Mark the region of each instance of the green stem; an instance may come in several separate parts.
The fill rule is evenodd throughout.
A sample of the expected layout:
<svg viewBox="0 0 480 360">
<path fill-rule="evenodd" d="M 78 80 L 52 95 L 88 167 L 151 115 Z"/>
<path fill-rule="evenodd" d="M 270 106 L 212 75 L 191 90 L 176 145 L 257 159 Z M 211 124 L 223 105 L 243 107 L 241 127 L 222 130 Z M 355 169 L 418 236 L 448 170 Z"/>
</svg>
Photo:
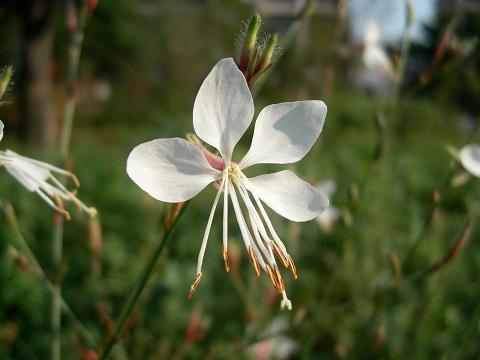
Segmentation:
<svg viewBox="0 0 480 360">
<path fill-rule="evenodd" d="M 79 63 L 84 35 L 84 31 L 88 13 L 87 1 L 83 1 L 80 10 L 79 21 L 78 26 L 72 35 L 68 51 L 67 76 L 67 96 L 64 109 L 59 149 L 59 160 L 64 166 L 68 156 L 76 102 L 74 85 L 78 74 Z M 52 267 L 55 274 L 52 292 L 53 296 L 50 321 L 52 334 L 51 355 L 51 360 L 59 360 L 61 357 L 61 303 L 62 298 L 61 289 L 61 266 L 63 250 L 63 241 L 64 225 L 63 218 L 57 216 L 54 226 L 54 233 L 52 247 Z"/>
<path fill-rule="evenodd" d="M 49 291 L 53 294 L 55 287 L 47 276 L 41 265 L 40 265 L 19 228 L 15 213 L 12 206 L 8 203 L 1 204 L 7 220 L 17 240 L 18 244 L 10 245 L 20 253 L 25 256 L 29 265 L 33 267 L 36 273 L 44 282 Z M 61 307 L 66 315 L 68 315 L 74 322 L 76 327 L 80 334 L 89 345 L 95 347 L 96 343 L 92 335 L 81 322 L 61 296 L 60 295 L 61 303 Z"/>
<path fill-rule="evenodd" d="M 122 309 L 119 318 L 111 335 L 108 339 L 106 344 L 99 358 L 102 359 L 106 359 L 117 341 L 127 321 L 135 307 L 153 272 L 166 244 L 169 240 L 178 222 L 188 205 L 188 202 L 186 202 L 175 218 L 170 227 L 166 229 L 164 234 L 161 240 L 139 278 L 134 288 Z"/>
</svg>

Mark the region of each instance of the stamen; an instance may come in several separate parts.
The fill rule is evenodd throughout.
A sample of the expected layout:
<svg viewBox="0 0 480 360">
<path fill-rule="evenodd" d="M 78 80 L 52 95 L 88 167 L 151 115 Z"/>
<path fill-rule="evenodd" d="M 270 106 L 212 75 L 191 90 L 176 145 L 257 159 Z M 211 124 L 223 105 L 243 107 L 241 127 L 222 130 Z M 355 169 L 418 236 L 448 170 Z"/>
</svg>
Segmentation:
<svg viewBox="0 0 480 360">
<path fill-rule="evenodd" d="M 239 225 L 243 241 L 247 250 L 247 252 L 250 245 L 250 234 L 246 226 L 245 220 L 244 220 L 235 190 L 232 184 L 228 180 L 227 185 L 228 186 L 229 186 L 230 193 L 233 206 L 238 225 Z"/>
<path fill-rule="evenodd" d="M 288 255 L 285 246 L 275 231 L 273 226 L 258 196 L 254 190 L 250 182 L 246 176 L 240 171 L 240 175 L 243 180 L 252 194 L 256 203 L 269 230 L 274 240 L 285 257 L 289 256 Z"/>
<path fill-rule="evenodd" d="M 291 271 L 293 280 L 297 280 L 297 270 L 292 258 L 289 255 L 288 260 L 288 261 Z"/>
<path fill-rule="evenodd" d="M 49 205 L 49 206 L 64 216 L 66 220 L 70 220 L 71 218 L 69 212 L 63 209 L 63 207 L 60 207 L 55 204 L 40 188 L 39 188 L 34 191 Z"/>
<path fill-rule="evenodd" d="M 263 255 L 268 263 L 272 265 L 275 261 L 272 253 L 270 249 L 267 250 L 268 243 L 269 239 L 265 229 L 255 208 L 249 199 L 248 194 L 243 186 L 239 185 L 238 186 L 239 191 L 247 207 L 249 214 L 250 223 L 253 231 L 254 237 L 258 244 Z M 264 242 L 262 241 L 262 237 L 267 240 Z M 261 268 L 265 268 L 263 264 Z"/>
<path fill-rule="evenodd" d="M 278 266 L 274 266 L 273 271 L 274 269 L 274 274 L 276 277 L 278 284 L 279 284 L 282 291 L 285 289 L 285 285 L 283 279 L 279 270 Z"/>
<path fill-rule="evenodd" d="M 277 256 L 279 257 L 285 268 L 288 268 L 289 264 L 288 260 L 285 258 L 278 246 L 274 241 L 270 240 L 270 244 L 274 251 Z"/>
<path fill-rule="evenodd" d="M 71 178 L 71 180 L 72 180 L 76 188 L 80 187 L 80 183 L 78 179 L 73 173 L 69 172 L 67 172 L 67 177 Z"/>
<path fill-rule="evenodd" d="M 202 242 L 198 258 L 197 265 L 197 274 L 201 274 L 201 271 L 207 243 L 214 215 L 222 189 L 225 184 L 225 179 L 226 177 L 224 172 L 222 179 L 222 182 L 219 190 L 218 190 L 213 203 L 207 223 Z"/>
<path fill-rule="evenodd" d="M 190 289 L 188 297 L 188 299 L 191 299 L 193 295 L 201 280 L 202 274 L 201 272 L 197 274 L 194 281 L 191 286 Z"/>
<path fill-rule="evenodd" d="M 279 292 L 283 291 L 282 290 L 280 284 L 277 282 L 276 277 L 273 272 L 270 266 L 268 265 L 266 265 L 266 271 L 268 274 L 270 278 L 275 289 Z"/>
<path fill-rule="evenodd" d="M 256 257 L 253 251 L 253 250 L 252 246 L 249 246 L 248 251 L 249 256 L 252 263 L 254 267 L 255 272 L 258 278 L 259 276 L 260 278 L 260 269 L 257 258 Z"/>
<path fill-rule="evenodd" d="M 228 242 L 228 191 L 229 187 L 227 183 L 225 187 L 224 185 L 224 196 L 223 223 L 223 240 L 222 253 L 224 261 L 226 271 L 230 273 L 230 264 L 228 254 L 228 246 L 227 248 Z M 226 180 L 228 183 L 228 173 L 224 176 L 226 176 Z"/>
<path fill-rule="evenodd" d="M 222 247 L 222 255 L 224 260 L 225 268 L 226 272 L 230 272 L 230 264 L 229 260 L 228 251 L 227 247 L 223 244 Z"/>
</svg>

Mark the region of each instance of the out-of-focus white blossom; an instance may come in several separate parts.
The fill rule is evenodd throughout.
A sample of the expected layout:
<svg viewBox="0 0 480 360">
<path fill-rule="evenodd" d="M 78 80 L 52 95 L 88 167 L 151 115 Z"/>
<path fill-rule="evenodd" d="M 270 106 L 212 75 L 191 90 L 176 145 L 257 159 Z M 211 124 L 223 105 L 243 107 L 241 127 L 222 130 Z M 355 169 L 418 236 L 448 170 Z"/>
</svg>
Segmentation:
<svg viewBox="0 0 480 360">
<path fill-rule="evenodd" d="M 65 201 L 74 203 L 79 211 L 85 211 L 92 216 L 96 216 L 96 209 L 87 206 L 77 198 L 75 192 L 69 190 L 53 175 L 59 175 L 67 177 L 71 179 L 77 188 L 79 183 L 75 175 L 70 172 L 41 161 L 22 156 L 8 149 L 5 151 L 0 151 L 0 166 L 4 166 L 7 172 L 23 186 L 28 191 L 37 193 L 50 207 L 63 214 L 66 218 L 70 218 L 69 212 L 64 209 L 63 202 Z M 0 140 L 2 139 L 4 125 L 0 120 Z"/>
<path fill-rule="evenodd" d="M 335 222 L 340 219 L 341 213 L 339 209 L 331 205 L 331 199 L 336 191 L 336 183 L 332 180 L 326 180 L 319 183 L 316 188 L 327 197 L 329 198 L 330 202 L 329 207 L 324 210 L 320 215 L 316 217 L 316 221 L 325 232 L 330 232 Z"/>
<path fill-rule="evenodd" d="M 270 323 L 265 331 L 261 334 L 261 338 L 267 338 L 253 345 L 249 348 L 249 352 L 252 358 L 257 360 L 278 359 L 287 359 L 294 355 L 298 348 L 297 342 L 293 340 L 285 334 L 288 330 L 289 324 L 286 318 L 282 317 L 275 317 Z"/>
<path fill-rule="evenodd" d="M 364 47 L 362 55 L 362 59 L 364 64 L 368 69 L 380 72 L 381 73 L 389 78 L 393 79 L 395 75 L 392 63 L 389 57 L 380 42 L 380 31 L 378 22 L 375 20 L 371 20 L 367 25 L 364 32 Z"/>
<path fill-rule="evenodd" d="M 459 155 L 460 161 L 463 166 L 468 172 L 476 177 L 480 177 L 480 145 L 474 144 L 470 144 L 463 147 L 460 151 Z"/>
</svg>

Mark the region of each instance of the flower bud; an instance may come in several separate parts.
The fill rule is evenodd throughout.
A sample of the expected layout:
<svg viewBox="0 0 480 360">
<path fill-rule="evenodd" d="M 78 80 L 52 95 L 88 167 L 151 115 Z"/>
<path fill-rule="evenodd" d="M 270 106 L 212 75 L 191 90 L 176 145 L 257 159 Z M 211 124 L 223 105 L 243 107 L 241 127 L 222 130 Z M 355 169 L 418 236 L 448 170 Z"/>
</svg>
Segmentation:
<svg viewBox="0 0 480 360">
<path fill-rule="evenodd" d="M 7 65 L 9 66 L 5 66 L 1 71 L 0 69 L 0 99 L 2 98 L 6 91 L 10 82 L 11 78 L 13 74 L 13 66 L 11 65 Z"/>
<path fill-rule="evenodd" d="M 257 40 L 258 33 L 261 23 L 261 18 L 258 13 L 253 15 L 249 22 L 246 32 L 244 36 L 242 49 L 238 66 L 243 73 L 248 68 L 250 60 L 252 56 L 252 51 L 254 51 Z"/>
<path fill-rule="evenodd" d="M 270 35 L 265 45 L 265 47 L 263 51 L 263 55 L 256 67 L 255 73 L 259 73 L 267 69 L 271 64 L 272 57 L 276 49 L 278 41 L 278 35 L 276 34 L 272 34 L 274 35 Z"/>
</svg>

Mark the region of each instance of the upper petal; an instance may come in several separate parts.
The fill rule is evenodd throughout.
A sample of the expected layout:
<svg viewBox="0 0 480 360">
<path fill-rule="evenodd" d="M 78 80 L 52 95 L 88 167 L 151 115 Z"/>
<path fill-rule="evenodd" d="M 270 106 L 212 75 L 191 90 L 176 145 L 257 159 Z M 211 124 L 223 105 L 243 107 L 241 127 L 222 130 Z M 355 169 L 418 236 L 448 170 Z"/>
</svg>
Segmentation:
<svg viewBox="0 0 480 360">
<path fill-rule="evenodd" d="M 301 222 L 310 220 L 321 214 L 323 210 L 329 206 L 329 200 L 319 191 L 314 187 L 299 178 L 290 171 L 285 170 L 275 173 L 262 175 L 249 179 L 250 190 L 252 190 L 270 207 L 276 212 L 282 216 L 293 221 Z"/>
<path fill-rule="evenodd" d="M 218 149 L 225 159 L 230 160 L 233 149 L 248 127 L 253 117 L 254 109 L 253 100 L 244 75 L 240 72 L 232 58 L 227 58 L 219 61 L 212 70 L 203 82 L 196 97 L 193 110 L 193 125 L 196 133 L 202 140 Z"/>
<path fill-rule="evenodd" d="M 194 146 L 184 139 L 176 138 L 152 140 L 137 146 L 131 151 L 127 161 L 127 172 L 131 179 L 142 189 L 150 195 L 158 200 L 172 203 L 185 201 L 193 197 L 197 194 L 211 182 L 221 177 L 221 173 L 210 166 L 205 158 Z"/>
<path fill-rule="evenodd" d="M 280 164 L 296 162 L 305 156 L 311 148 L 321 132 L 323 127 L 327 111 L 327 107 L 323 101 L 317 100 L 312 100 L 308 101 L 303 101 L 282 103 L 267 106 L 261 111 L 256 121 L 251 147 L 239 165 L 242 169 L 254 164 L 263 163 L 276 163 Z"/>
<path fill-rule="evenodd" d="M 464 168 L 473 175 L 480 178 L 480 145 L 471 144 L 463 147 L 460 152 L 459 157 L 460 155 L 460 160 Z"/>
</svg>

